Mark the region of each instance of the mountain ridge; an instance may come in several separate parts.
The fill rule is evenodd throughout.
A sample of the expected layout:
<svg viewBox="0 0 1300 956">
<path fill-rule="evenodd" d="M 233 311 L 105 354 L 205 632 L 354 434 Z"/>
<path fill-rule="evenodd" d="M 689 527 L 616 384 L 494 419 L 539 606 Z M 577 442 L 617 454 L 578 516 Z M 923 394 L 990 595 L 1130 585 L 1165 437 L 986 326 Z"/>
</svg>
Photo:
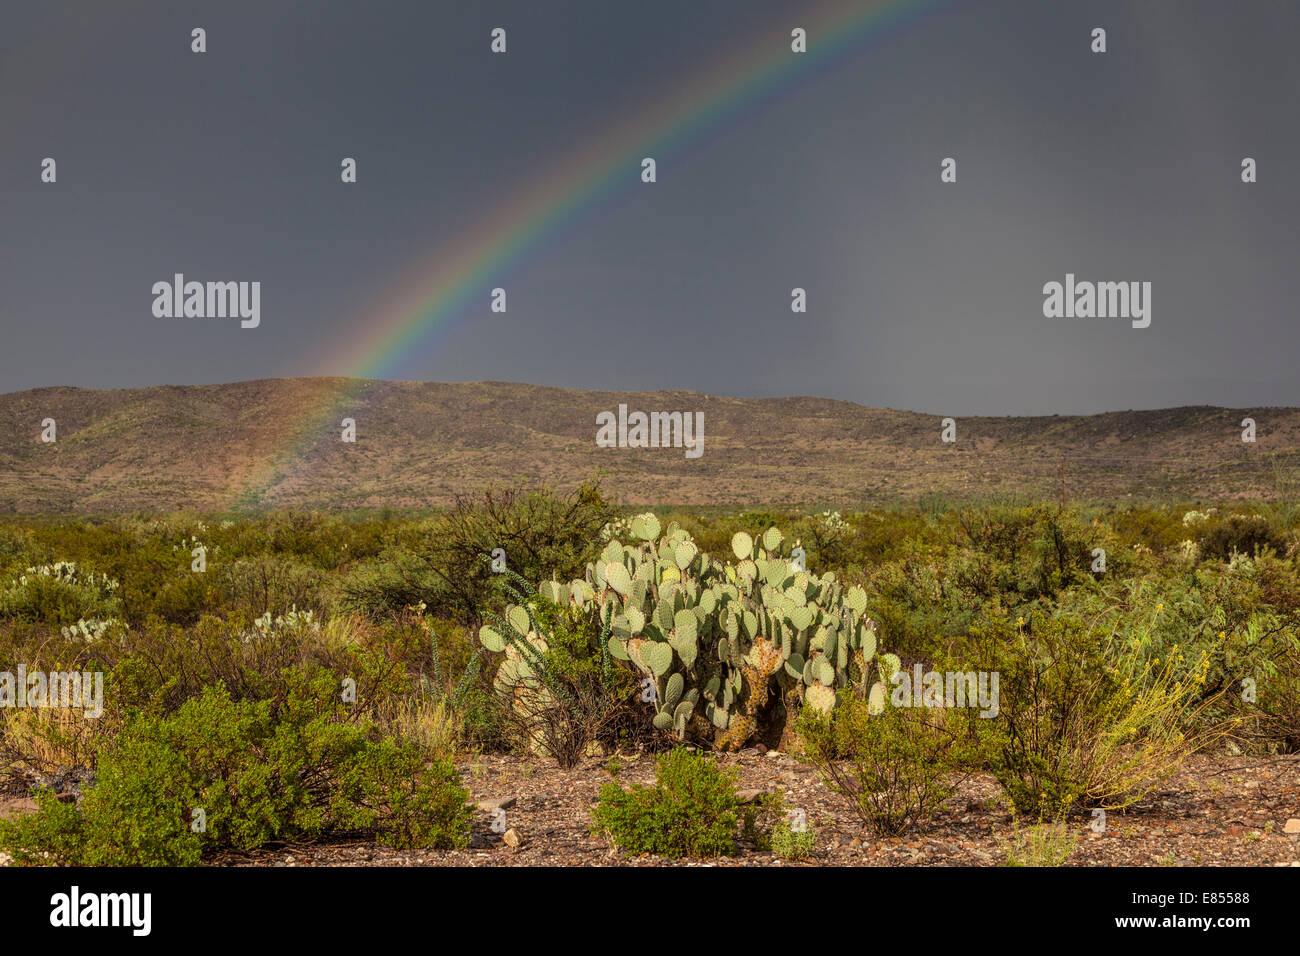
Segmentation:
<svg viewBox="0 0 1300 956">
<path fill-rule="evenodd" d="M 409 382 L 336 378 L 285 378 L 207 385 L 163 385 L 118 390 L 54 386 L 0 394 L 0 511 L 21 513 L 263 508 L 435 507 L 490 484 L 543 483 L 564 490 L 600 472 L 603 486 L 628 504 L 737 505 L 885 505 L 937 495 L 958 499 L 1059 498 L 1061 455 L 1065 456 L 1067 497 L 1107 501 L 1275 497 L 1300 462 L 1300 407 L 1232 409 L 1204 405 L 1080 415 L 956 416 L 957 443 L 940 442 L 942 416 L 810 396 L 736 398 L 681 389 L 641 392 L 571 389 L 506 382 Z M 688 460 L 680 448 L 601 448 L 596 445 L 596 416 L 621 404 L 645 412 L 703 412 L 704 453 Z M 340 441 L 342 418 L 356 419 L 357 442 Z M 1257 421 L 1257 442 L 1240 441 L 1245 417 Z M 41 442 L 42 421 L 55 419 L 56 442 Z"/>
</svg>

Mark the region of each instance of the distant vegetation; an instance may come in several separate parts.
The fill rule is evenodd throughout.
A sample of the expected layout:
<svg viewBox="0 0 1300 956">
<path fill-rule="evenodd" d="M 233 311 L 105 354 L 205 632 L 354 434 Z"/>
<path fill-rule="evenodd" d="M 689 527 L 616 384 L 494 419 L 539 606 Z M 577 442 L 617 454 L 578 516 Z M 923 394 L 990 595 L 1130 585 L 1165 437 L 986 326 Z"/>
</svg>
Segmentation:
<svg viewBox="0 0 1300 956">
<path fill-rule="evenodd" d="M 1248 503 L 1081 509 L 945 506 L 860 512 L 682 511 L 619 508 L 588 483 L 568 495 L 527 488 L 494 489 L 432 515 L 275 513 L 252 517 L 183 514 L 0 521 L 0 671 L 103 670 L 105 714 L 93 720 L 68 711 L 0 708 L 0 787 L 26 788 L 75 769 L 92 781 L 78 805 L 45 798 L 42 812 L 0 828 L 0 846 L 21 860 L 109 863 L 193 863 L 212 850 L 362 831 L 395 846 L 454 847 L 468 841 L 469 816 L 452 761 L 471 752 L 546 754 L 564 766 L 632 747 L 733 749 L 761 742 L 803 755 L 870 829 L 891 834 L 922 826 L 964 773 L 991 772 L 1021 815 L 1042 820 L 1138 800 L 1200 747 L 1288 753 L 1300 750 L 1300 528 L 1289 509 Z M 805 856 L 813 838 L 771 819 L 760 833 L 724 778 L 679 755 L 664 763 L 656 790 L 607 789 L 595 825 L 618 844 L 670 853 L 732 853 L 737 821 L 747 821 L 750 842 Z M 923 671 L 999 673 L 997 715 L 897 707 L 891 700 L 895 674 Z M 710 802 L 679 843 L 660 847 L 655 838 L 690 786 L 707 786 Z M 207 830 L 191 828 L 193 806 L 207 807 Z"/>
</svg>

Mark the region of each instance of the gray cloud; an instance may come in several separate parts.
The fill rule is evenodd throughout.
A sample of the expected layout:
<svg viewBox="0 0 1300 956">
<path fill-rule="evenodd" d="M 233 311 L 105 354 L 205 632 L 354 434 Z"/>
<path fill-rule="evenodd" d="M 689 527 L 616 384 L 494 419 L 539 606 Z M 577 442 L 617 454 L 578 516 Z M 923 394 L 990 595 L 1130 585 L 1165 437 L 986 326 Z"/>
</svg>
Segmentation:
<svg viewBox="0 0 1300 956">
<path fill-rule="evenodd" d="M 1300 85 L 1300 7 L 1263 0 L 1175 0 L 1087 3 L 946 3 L 895 30 L 867 36 L 845 57 L 706 127 L 663 161 L 653 187 L 628 180 L 493 280 L 450 331 L 404 359 L 394 376 L 446 380 L 495 379 L 606 389 L 686 388 L 738 396 L 812 394 L 944 414 L 1065 413 L 1203 403 L 1245 406 L 1297 404 L 1292 283 L 1300 251 L 1294 92 Z M 236 2 L 12 5 L 0 19 L 0 390 L 56 384 L 114 387 L 357 371 L 365 355 L 317 368 L 313 357 L 357 336 L 395 285 L 418 275 L 432 249 L 451 250 L 510 194 L 671 86 L 762 29 L 779 41 L 808 4 L 775 2 L 677 2 L 315 3 L 305 6 Z M 1117 321 L 1044 319 L 1041 286 L 1069 272 L 1084 278 L 1153 282 L 1153 324 L 1143 331 Z M 152 317 L 150 286 L 177 271 L 196 279 L 262 281 L 262 326 Z M 488 29 L 508 26 L 512 50 L 503 58 L 487 54 Z M 491 316 L 486 291 L 497 283 L 509 288 L 510 312 Z M 1109 28 L 1110 53 L 1088 53 L 1090 27 Z M 341 157 L 359 158 L 360 183 L 338 183 Z M 789 313 L 790 287 L 808 288 L 809 314 Z M 209 53 L 189 53 L 189 28 L 208 29 Z M 958 158 L 958 184 L 939 184 L 939 160 Z M 1239 182 L 1239 161 L 1258 158 L 1260 183 Z M 37 181 L 43 156 L 58 159 L 58 184 Z"/>
</svg>

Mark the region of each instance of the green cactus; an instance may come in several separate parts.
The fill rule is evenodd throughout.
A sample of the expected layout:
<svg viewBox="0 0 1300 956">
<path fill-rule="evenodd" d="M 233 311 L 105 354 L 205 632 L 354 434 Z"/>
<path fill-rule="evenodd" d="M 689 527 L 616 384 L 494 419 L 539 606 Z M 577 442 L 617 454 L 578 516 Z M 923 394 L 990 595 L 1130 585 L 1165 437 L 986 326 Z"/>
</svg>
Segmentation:
<svg viewBox="0 0 1300 956">
<path fill-rule="evenodd" d="M 540 594 L 552 602 L 599 608 L 608 659 L 626 662 L 656 683 L 654 726 L 683 738 L 708 736 L 719 747 L 742 747 L 761 727 L 771 703 L 796 698 L 823 709 L 833 704 L 837 689 L 856 686 L 866 693 L 868 676 L 877 668 L 886 679 L 898 665 L 896 656 L 886 655 L 875 669 L 877 642 L 874 622 L 865 616 L 868 595 L 859 587 L 844 588 L 830 573 L 818 577 L 793 565 L 783 533 L 772 526 L 756 537 L 739 531 L 730 542 L 735 563 L 711 560 L 675 522 L 664 531 L 653 513 L 634 517 L 629 525 L 635 544 L 611 540 L 580 581 L 544 583 Z M 498 619 L 479 631 L 483 646 L 494 651 L 512 648 L 516 668 L 534 666 L 527 649 L 531 642 L 545 643 L 526 608 L 512 607 L 506 613 L 506 629 Z"/>
</svg>

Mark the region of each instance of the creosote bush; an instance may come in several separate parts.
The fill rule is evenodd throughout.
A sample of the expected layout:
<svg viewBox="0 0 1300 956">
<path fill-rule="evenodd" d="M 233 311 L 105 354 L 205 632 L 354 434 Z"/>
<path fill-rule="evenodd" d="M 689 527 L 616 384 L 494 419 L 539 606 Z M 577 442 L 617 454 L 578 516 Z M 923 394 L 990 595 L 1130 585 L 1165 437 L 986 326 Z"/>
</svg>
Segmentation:
<svg viewBox="0 0 1300 956">
<path fill-rule="evenodd" d="M 99 756 L 97 781 L 85 793 L 80 807 L 63 804 L 43 792 L 38 813 L 0 824 L 0 846 L 20 863 L 58 862 L 75 865 L 194 865 L 208 851 L 219 849 L 251 850 L 273 840 L 308 840 L 331 833 L 372 832 L 381 843 L 398 848 L 451 848 L 467 846 L 472 809 L 450 761 L 427 762 L 419 746 L 378 736 L 369 721 L 357 720 L 338 699 L 338 678 L 327 672 L 299 672 L 292 677 L 289 694 L 273 709 L 269 701 L 234 701 L 222 684 L 209 687 L 169 716 L 139 716 Z"/>
</svg>

